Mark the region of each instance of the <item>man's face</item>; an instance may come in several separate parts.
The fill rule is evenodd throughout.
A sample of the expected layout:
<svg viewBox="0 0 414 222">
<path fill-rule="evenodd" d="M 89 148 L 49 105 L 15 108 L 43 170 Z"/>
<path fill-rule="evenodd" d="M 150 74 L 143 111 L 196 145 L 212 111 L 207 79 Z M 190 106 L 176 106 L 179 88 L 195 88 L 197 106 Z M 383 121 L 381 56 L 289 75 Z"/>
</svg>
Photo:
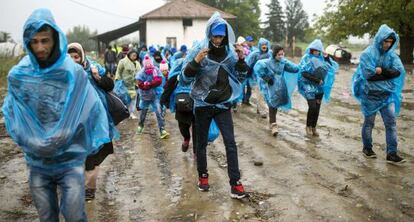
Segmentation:
<svg viewBox="0 0 414 222">
<path fill-rule="evenodd" d="M 51 30 L 40 32 L 39 32 L 34 35 L 30 41 L 30 46 L 34 55 L 35 55 L 38 60 L 42 61 L 46 61 L 50 56 L 52 52 L 55 43 L 53 38 L 53 34 Z"/>
<path fill-rule="evenodd" d="M 225 36 L 212 36 L 211 38 L 211 42 L 216 46 L 220 46 L 222 44 L 224 37 Z"/>
<path fill-rule="evenodd" d="M 261 47 L 262 52 L 266 52 L 267 50 L 267 44 L 262 44 Z"/>
<path fill-rule="evenodd" d="M 389 38 L 390 39 L 385 39 L 383 42 L 383 50 L 385 51 L 389 50 L 392 45 L 394 41 L 393 39 Z"/>
<path fill-rule="evenodd" d="M 78 53 L 74 52 L 70 52 L 72 53 L 69 53 L 71 57 L 76 63 L 81 64 L 81 57 Z"/>
</svg>

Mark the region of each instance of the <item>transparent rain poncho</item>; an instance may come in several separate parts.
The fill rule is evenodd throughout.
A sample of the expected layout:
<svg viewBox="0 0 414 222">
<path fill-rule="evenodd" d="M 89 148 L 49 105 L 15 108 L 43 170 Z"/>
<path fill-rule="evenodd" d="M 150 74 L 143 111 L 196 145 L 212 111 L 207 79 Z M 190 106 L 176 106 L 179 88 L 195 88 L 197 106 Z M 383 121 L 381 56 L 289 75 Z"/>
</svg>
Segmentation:
<svg viewBox="0 0 414 222">
<path fill-rule="evenodd" d="M 76 64 L 67 54 L 67 43 L 65 35 L 56 25 L 52 15 L 48 9 L 38 9 L 33 12 L 24 25 L 24 43 L 27 54 L 19 63 L 10 70 L 8 77 L 8 94 L 4 101 L 3 110 L 7 132 L 11 137 L 23 150 L 27 161 L 29 165 L 43 169 L 56 169 L 83 164 L 86 156 L 97 151 L 105 143 L 110 142 L 107 116 L 106 111 L 95 90 L 89 82 L 88 78 L 82 67 Z M 60 55 L 55 63 L 48 67 L 41 69 L 35 57 L 29 48 L 29 41 L 41 27 L 46 24 L 52 27 L 58 34 Z"/>
<path fill-rule="evenodd" d="M 257 81 L 257 73 L 255 73 L 254 68 L 255 64 L 259 61 L 263 59 L 271 58 L 272 56 L 271 46 L 269 41 L 268 40 L 264 38 L 260 38 L 258 42 L 257 47 L 250 53 L 246 59 L 246 62 L 248 66 L 252 69 L 252 73 L 251 77 L 247 78 L 246 79 L 243 83 L 245 85 L 247 81 L 249 82 L 250 86 L 252 86 L 256 85 Z M 262 52 L 261 48 L 262 44 L 267 46 L 267 52 Z"/>
<path fill-rule="evenodd" d="M 234 32 L 230 25 L 223 19 L 221 18 L 219 13 L 216 11 L 208 21 L 205 33 L 206 37 L 201 41 L 196 43 L 184 60 L 183 68 L 183 72 L 188 63 L 192 61 L 200 51 L 200 50 L 209 46 L 209 40 L 211 36 L 210 31 L 212 24 L 219 23 L 226 23 L 228 43 L 226 46 L 227 56 L 222 62 L 215 62 L 207 57 L 202 60 L 201 64 L 201 70 L 196 75 L 196 77 L 188 77 L 183 74 L 183 81 L 192 82 L 192 88 L 191 95 L 194 100 L 196 107 L 203 106 L 216 106 L 226 108 L 223 104 L 231 102 L 239 97 L 241 93 L 241 86 L 235 75 L 235 65 L 238 60 L 238 56 L 235 52 L 233 45 L 235 41 L 235 37 Z M 217 78 L 220 67 L 227 71 L 229 75 L 229 82 L 232 89 L 232 95 L 228 100 L 218 104 L 210 104 L 204 101 L 209 94 L 210 90 L 209 88 L 216 83 Z"/>
<path fill-rule="evenodd" d="M 361 109 L 364 115 L 367 116 L 373 115 L 383 107 L 393 102 L 395 106 L 395 116 L 399 115 L 402 97 L 401 93 L 404 85 L 405 71 L 403 64 L 395 51 L 398 46 L 399 40 L 398 34 L 391 28 L 384 24 L 379 29 L 376 35 L 375 35 L 373 44 L 364 50 L 360 58 L 360 63 L 356 71 L 353 76 L 352 83 L 352 90 L 353 94 L 361 104 Z M 375 75 L 376 67 L 398 70 L 401 73 L 399 77 L 391 79 L 379 81 L 370 81 L 366 80 Z M 389 50 L 385 52 L 382 49 L 382 42 L 391 35 L 396 40 Z"/>
<path fill-rule="evenodd" d="M 125 105 L 129 105 L 130 104 L 132 100 L 128 92 L 128 89 L 125 84 L 124 80 L 116 80 L 114 86 L 113 92 L 120 98 Z"/>
<path fill-rule="evenodd" d="M 257 75 L 258 79 L 259 88 L 268 106 L 286 111 L 290 110 L 292 106 L 291 99 L 292 94 L 296 88 L 299 69 L 299 67 L 291 62 L 284 58 L 280 61 L 276 61 L 273 57 L 267 59 L 259 60 L 254 67 L 254 70 Z M 269 85 L 263 78 L 271 78 L 273 81 L 273 85 Z"/>
<path fill-rule="evenodd" d="M 323 102 L 328 103 L 330 100 L 330 96 L 331 92 L 335 79 L 335 75 L 339 67 L 339 66 L 336 62 L 329 58 L 331 63 L 327 62 L 321 54 L 324 50 L 322 42 L 318 39 L 316 39 L 306 48 L 305 54 L 302 58 L 299 65 L 301 69 L 300 73 L 298 77 L 298 89 L 301 95 L 307 100 L 311 99 L 315 99 L 315 95 L 323 93 Z M 321 76 L 321 70 L 315 71 L 320 67 L 323 69 L 325 73 L 323 73 L 324 79 L 322 86 L 303 77 L 301 73 L 306 72 L 312 75 Z M 318 56 L 316 56 L 310 53 L 310 49 L 315 49 L 321 52 Z"/>
</svg>

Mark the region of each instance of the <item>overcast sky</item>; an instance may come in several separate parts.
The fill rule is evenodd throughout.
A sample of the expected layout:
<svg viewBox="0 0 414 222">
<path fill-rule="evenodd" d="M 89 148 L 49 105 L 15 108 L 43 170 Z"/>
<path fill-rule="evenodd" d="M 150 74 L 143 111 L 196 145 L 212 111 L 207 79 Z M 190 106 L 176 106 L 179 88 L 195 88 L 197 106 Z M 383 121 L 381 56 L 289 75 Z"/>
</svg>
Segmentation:
<svg viewBox="0 0 414 222">
<path fill-rule="evenodd" d="M 96 29 L 100 33 L 115 29 L 127 25 L 136 21 L 140 16 L 154 9 L 159 7 L 166 2 L 162 0 L 72 0 L 1 0 L 0 15 L 0 31 L 5 31 L 11 33 L 13 39 L 20 42 L 22 38 L 22 30 L 24 22 L 34 9 L 42 7 L 49 8 L 52 12 L 59 27 L 65 32 L 74 26 L 83 24 L 94 30 Z M 305 10 L 311 19 L 313 14 L 321 15 L 325 4 L 325 0 L 302 0 Z M 268 11 L 266 6 L 271 0 L 260 0 L 261 9 L 263 14 Z M 285 0 L 280 0 L 283 6 Z"/>
</svg>

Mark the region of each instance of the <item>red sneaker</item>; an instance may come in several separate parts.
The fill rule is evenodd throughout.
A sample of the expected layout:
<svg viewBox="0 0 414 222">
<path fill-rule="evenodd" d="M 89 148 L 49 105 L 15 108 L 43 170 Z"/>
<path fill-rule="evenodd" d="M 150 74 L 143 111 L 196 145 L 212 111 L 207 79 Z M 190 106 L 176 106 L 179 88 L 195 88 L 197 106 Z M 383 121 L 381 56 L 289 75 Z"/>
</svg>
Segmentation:
<svg viewBox="0 0 414 222">
<path fill-rule="evenodd" d="M 237 184 L 232 186 L 231 187 L 231 194 L 230 194 L 232 198 L 239 199 L 241 199 L 245 197 L 246 195 L 246 193 L 242 184 L 240 181 L 237 181 Z"/>
<path fill-rule="evenodd" d="M 199 190 L 204 192 L 208 191 L 210 187 L 208 181 L 208 176 L 207 174 L 203 174 L 201 175 L 203 176 L 199 177 L 198 188 Z"/>
</svg>

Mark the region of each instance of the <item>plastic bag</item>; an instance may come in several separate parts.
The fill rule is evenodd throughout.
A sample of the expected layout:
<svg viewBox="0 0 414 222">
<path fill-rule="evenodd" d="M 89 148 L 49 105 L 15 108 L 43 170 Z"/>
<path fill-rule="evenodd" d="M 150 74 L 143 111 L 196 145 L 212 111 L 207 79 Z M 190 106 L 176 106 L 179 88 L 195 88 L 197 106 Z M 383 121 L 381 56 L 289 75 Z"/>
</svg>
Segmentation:
<svg viewBox="0 0 414 222">
<path fill-rule="evenodd" d="M 117 80 L 115 83 L 115 85 L 113 91 L 122 101 L 125 105 L 129 105 L 131 102 L 131 98 L 128 93 L 128 90 L 123 80 Z"/>
</svg>

